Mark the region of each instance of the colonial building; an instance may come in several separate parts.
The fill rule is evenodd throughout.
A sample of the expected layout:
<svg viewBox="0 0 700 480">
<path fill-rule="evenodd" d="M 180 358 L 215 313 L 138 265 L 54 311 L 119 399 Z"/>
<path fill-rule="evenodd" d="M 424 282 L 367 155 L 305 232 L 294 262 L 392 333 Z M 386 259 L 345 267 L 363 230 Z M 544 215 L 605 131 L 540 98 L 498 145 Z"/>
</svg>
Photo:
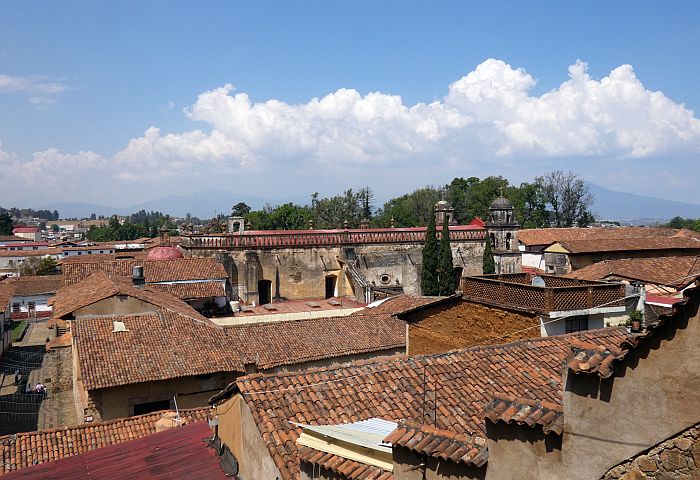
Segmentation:
<svg viewBox="0 0 700 480">
<path fill-rule="evenodd" d="M 12 277 L 2 282 L 12 284 L 14 290 L 14 294 L 12 300 L 12 320 L 20 320 L 30 318 L 49 318 L 51 315 L 51 308 L 48 304 L 49 298 L 55 294 L 63 285 L 63 275 L 48 275 L 46 276 L 30 276 Z"/>
<path fill-rule="evenodd" d="M 572 271 L 601 261 L 628 258 L 655 258 L 669 256 L 700 256 L 700 234 L 684 229 L 637 227 L 609 227 L 607 228 L 549 228 L 520 230 L 518 238 L 522 255 L 523 266 L 539 270 L 548 274 L 564 275 Z"/>
<path fill-rule="evenodd" d="M 315 480 L 346 480 L 369 478 L 385 480 L 568 479 L 697 478 L 700 468 L 697 453 L 700 449 L 700 418 L 696 406 L 700 400 L 697 384 L 700 380 L 698 286 L 687 290 L 683 303 L 644 332 L 634 334 L 615 328 L 453 351 L 448 353 L 267 376 L 253 375 L 241 378 L 210 400 L 217 410 L 216 434 L 237 459 L 240 477 Z"/>
<path fill-rule="evenodd" d="M 555 335 L 624 324 L 628 320 L 626 299 L 628 295 L 624 284 L 581 280 L 545 275 L 537 276 L 523 273 L 504 275 L 488 275 L 464 278 L 462 285 L 464 300 L 509 313 L 524 327 L 533 321 L 540 326 L 539 332 L 542 336 Z M 527 337 L 534 336 L 537 332 L 529 329 Z M 506 327 L 502 333 L 507 334 L 510 329 Z M 630 305 L 630 310 L 636 303 Z"/>
<path fill-rule="evenodd" d="M 369 303 L 377 296 L 401 293 L 420 294 L 420 281 L 422 262 L 422 250 L 425 239 L 426 227 L 404 228 L 375 228 L 320 230 L 251 231 L 242 229 L 242 219 L 231 218 L 226 233 L 218 234 L 185 233 L 181 237 L 181 245 L 187 257 L 215 257 L 225 265 L 234 286 L 235 294 L 245 303 L 267 304 L 276 299 L 325 298 L 350 296 Z M 482 259 L 486 230 L 480 225 L 450 225 L 449 230 L 456 277 L 482 273 Z M 439 204 L 436 214 L 450 217 L 451 213 L 449 205 Z M 438 225 L 438 238 L 441 229 Z"/>
<path fill-rule="evenodd" d="M 495 273 L 499 274 L 520 273 L 522 270 L 522 265 L 521 254 L 518 247 L 518 237 L 519 225 L 514 213 L 514 208 L 511 202 L 501 195 L 491 203 L 489 210 L 489 217 L 485 225 L 491 240 L 495 264 Z"/>
<path fill-rule="evenodd" d="M 241 378 L 210 400 L 216 406 L 218 421 L 217 434 L 237 459 L 241 478 L 294 480 L 299 479 L 401 478 L 406 479 L 422 478 L 423 455 L 393 461 L 391 452 L 378 455 L 381 463 L 364 463 L 375 443 L 363 430 L 367 425 L 360 422 L 376 419 L 397 423 L 403 420 L 457 433 L 472 432 L 462 440 L 469 448 L 462 450 L 463 471 L 485 474 L 485 427 L 480 412 L 497 392 L 508 392 L 560 402 L 562 373 L 561 364 L 570 351 L 571 335 L 523 341 L 499 346 L 482 346 L 441 354 L 367 362 L 336 368 L 323 368 L 273 375 L 251 375 Z M 579 336 L 594 344 L 612 347 L 627 338 L 623 330 L 612 329 L 584 333 Z M 301 438 L 304 431 L 318 430 L 327 437 L 343 436 L 337 441 L 343 448 L 333 448 L 335 441 L 306 442 Z M 374 433 L 388 433 L 380 422 L 374 422 Z M 344 435 L 336 428 L 344 424 L 353 429 Z M 442 475 L 427 478 L 473 478 Z M 362 457 L 354 456 L 353 449 L 366 453 Z M 401 468 L 394 469 L 394 462 L 401 463 Z M 354 477 L 349 472 L 363 474 Z"/>
</svg>

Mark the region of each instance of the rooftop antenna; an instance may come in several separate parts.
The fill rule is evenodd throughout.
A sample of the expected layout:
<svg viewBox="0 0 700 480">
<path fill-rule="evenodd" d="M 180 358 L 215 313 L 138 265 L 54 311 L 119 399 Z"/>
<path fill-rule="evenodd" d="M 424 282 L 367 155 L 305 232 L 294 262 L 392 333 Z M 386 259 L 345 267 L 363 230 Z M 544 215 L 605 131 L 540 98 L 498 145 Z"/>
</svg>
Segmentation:
<svg viewBox="0 0 700 480">
<path fill-rule="evenodd" d="M 175 419 L 176 422 L 179 423 L 181 422 L 181 417 L 180 419 L 179 411 L 176 398 L 176 394 L 174 397 L 173 395 L 174 406 L 175 404 L 176 415 L 177 415 Z"/>
</svg>

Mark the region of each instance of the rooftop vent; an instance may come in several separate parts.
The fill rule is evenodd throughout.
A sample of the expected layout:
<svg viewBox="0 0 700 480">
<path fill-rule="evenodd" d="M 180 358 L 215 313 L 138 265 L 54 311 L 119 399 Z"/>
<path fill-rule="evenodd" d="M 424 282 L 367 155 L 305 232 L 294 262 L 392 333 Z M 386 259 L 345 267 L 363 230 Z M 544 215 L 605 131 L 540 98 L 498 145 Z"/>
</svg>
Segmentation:
<svg viewBox="0 0 700 480">
<path fill-rule="evenodd" d="M 114 321 L 113 324 L 113 328 L 112 333 L 121 332 L 128 332 L 128 330 L 123 322 L 119 321 Z"/>
</svg>

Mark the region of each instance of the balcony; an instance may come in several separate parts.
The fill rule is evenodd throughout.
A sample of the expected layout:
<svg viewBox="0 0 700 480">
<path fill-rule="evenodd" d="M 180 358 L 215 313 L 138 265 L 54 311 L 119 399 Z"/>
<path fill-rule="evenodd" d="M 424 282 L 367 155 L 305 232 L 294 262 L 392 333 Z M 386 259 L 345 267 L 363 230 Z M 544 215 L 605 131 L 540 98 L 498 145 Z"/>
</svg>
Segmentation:
<svg viewBox="0 0 700 480">
<path fill-rule="evenodd" d="M 490 275 L 463 278 L 462 288 L 464 299 L 506 307 L 511 307 L 543 313 L 586 310 L 608 308 L 617 310 L 625 308 L 625 288 L 624 284 L 588 281 L 545 275 L 539 276 L 544 282 L 544 286 L 532 286 L 533 275 L 522 273 L 520 274 Z"/>
</svg>

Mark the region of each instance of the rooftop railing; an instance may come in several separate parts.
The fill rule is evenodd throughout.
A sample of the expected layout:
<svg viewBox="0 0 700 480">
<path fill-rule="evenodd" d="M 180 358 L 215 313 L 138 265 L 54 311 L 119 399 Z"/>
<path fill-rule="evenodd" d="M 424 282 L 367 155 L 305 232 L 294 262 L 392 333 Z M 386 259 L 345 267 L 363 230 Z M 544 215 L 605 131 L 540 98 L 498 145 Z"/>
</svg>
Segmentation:
<svg viewBox="0 0 700 480">
<path fill-rule="evenodd" d="M 182 235 L 180 240 L 182 247 L 193 249 L 201 248 L 206 249 L 214 248 L 218 249 L 307 247 L 393 243 L 424 243 L 426 231 L 424 226 L 423 228 L 367 229 L 358 230 L 294 231 L 248 231 L 241 234 L 236 233 L 214 234 L 192 234 Z M 450 241 L 454 242 L 469 241 L 481 241 L 485 238 L 486 230 L 467 226 L 452 226 L 450 230 Z M 441 232 L 437 231 L 437 237 L 441 238 Z"/>
<path fill-rule="evenodd" d="M 534 286 L 530 284 L 529 274 L 512 274 L 510 275 L 493 275 L 477 277 L 467 277 L 462 280 L 462 288 L 464 296 L 479 301 L 543 312 L 592 309 L 600 307 L 624 307 L 625 288 L 624 284 L 615 284 L 585 281 L 560 277 L 541 275 L 546 286 Z"/>
</svg>

